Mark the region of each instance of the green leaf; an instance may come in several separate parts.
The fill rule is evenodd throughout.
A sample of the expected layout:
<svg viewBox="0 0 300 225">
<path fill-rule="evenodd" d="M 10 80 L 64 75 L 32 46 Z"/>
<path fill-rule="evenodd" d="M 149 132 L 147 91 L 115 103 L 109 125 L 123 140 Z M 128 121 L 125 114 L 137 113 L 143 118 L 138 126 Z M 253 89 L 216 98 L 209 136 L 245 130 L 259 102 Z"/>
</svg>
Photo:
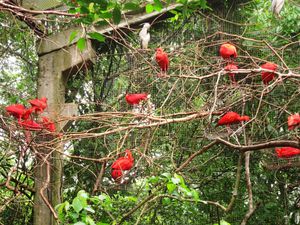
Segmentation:
<svg viewBox="0 0 300 225">
<path fill-rule="evenodd" d="M 79 197 L 76 197 L 73 199 L 72 206 L 77 213 L 79 213 L 83 208 L 82 202 Z"/>
<path fill-rule="evenodd" d="M 146 13 L 150 13 L 153 12 L 154 8 L 151 4 L 147 4 L 145 10 L 146 8 Z"/>
<path fill-rule="evenodd" d="M 232 225 L 224 220 L 221 220 L 220 223 L 220 225 L 227 225 Z M 218 223 L 213 224 L 215 225 L 219 225 Z"/>
<path fill-rule="evenodd" d="M 89 216 L 88 215 L 85 219 L 85 222 L 90 225 L 96 225 L 93 219 Z"/>
<path fill-rule="evenodd" d="M 194 199 L 194 200 L 198 201 L 199 199 L 200 201 L 199 194 L 196 190 L 192 189 L 191 192 Z"/>
<path fill-rule="evenodd" d="M 95 210 L 89 205 L 84 208 L 84 209 L 89 212 L 91 213 L 95 213 Z"/>
<path fill-rule="evenodd" d="M 161 10 L 163 7 L 162 3 L 158 0 L 154 0 L 154 5 L 153 6 L 154 10 L 159 11 L 157 12 L 161 11 Z"/>
<path fill-rule="evenodd" d="M 86 223 L 82 222 L 78 222 L 74 224 L 72 225 L 86 225 Z"/>
<path fill-rule="evenodd" d="M 168 183 L 167 186 L 168 191 L 170 194 L 173 193 L 173 192 L 176 188 L 177 186 L 173 183 Z"/>
<path fill-rule="evenodd" d="M 121 11 L 118 6 L 115 6 L 114 10 L 113 8 L 113 21 L 115 24 L 119 24 L 121 20 Z"/>
<path fill-rule="evenodd" d="M 86 47 L 86 40 L 84 38 L 80 38 L 77 43 L 77 46 L 80 51 L 83 51 Z"/>
<path fill-rule="evenodd" d="M 70 35 L 69 40 L 69 44 L 72 43 L 72 42 L 76 37 L 78 33 L 77 31 L 73 31 Z"/>
<path fill-rule="evenodd" d="M 123 8 L 125 10 L 138 10 L 139 9 L 139 5 L 135 3 L 129 2 L 127 4 L 126 2 Z"/>
<path fill-rule="evenodd" d="M 91 32 L 93 33 L 88 33 L 88 34 L 92 40 L 93 39 L 94 39 L 100 42 L 105 42 L 105 37 L 101 34 L 97 32 Z"/>
<path fill-rule="evenodd" d="M 85 190 L 81 190 L 77 193 L 77 197 L 78 197 L 86 199 L 90 196 L 87 195 L 89 194 L 84 191 Z"/>
</svg>

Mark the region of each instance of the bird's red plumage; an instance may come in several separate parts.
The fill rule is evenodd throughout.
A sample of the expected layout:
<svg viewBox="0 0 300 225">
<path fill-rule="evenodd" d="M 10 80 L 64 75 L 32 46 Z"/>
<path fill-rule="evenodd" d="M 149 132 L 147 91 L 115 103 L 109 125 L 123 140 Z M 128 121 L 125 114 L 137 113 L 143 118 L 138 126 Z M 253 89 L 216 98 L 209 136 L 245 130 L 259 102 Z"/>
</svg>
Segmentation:
<svg viewBox="0 0 300 225">
<path fill-rule="evenodd" d="M 111 174 L 111 175 L 114 180 L 116 180 L 122 177 L 123 175 L 123 174 L 122 170 L 114 169 L 112 169 Z"/>
<path fill-rule="evenodd" d="M 32 120 L 26 120 L 24 121 L 18 121 L 19 125 L 23 127 L 27 130 L 37 131 L 42 129 L 43 128 L 42 125 L 39 124 Z"/>
<path fill-rule="evenodd" d="M 47 98 L 43 97 L 41 99 L 37 99 L 29 100 L 29 102 L 32 106 L 34 109 L 36 113 L 42 113 L 45 109 L 47 106 Z"/>
<path fill-rule="evenodd" d="M 113 163 L 111 167 L 112 169 L 123 170 L 130 170 L 133 166 L 134 162 L 134 158 L 133 158 L 130 150 L 126 150 L 125 153 L 126 151 L 126 156 L 122 157 L 120 157 Z"/>
<path fill-rule="evenodd" d="M 56 128 L 54 122 L 52 121 L 47 117 L 42 117 L 43 122 L 42 124 L 44 128 L 51 132 L 55 132 Z"/>
<path fill-rule="evenodd" d="M 266 85 L 268 85 L 270 81 L 274 80 L 275 74 L 271 72 L 262 72 L 261 74 L 263 83 Z M 277 67 L 277 65 L 273 63 L 268 62 L 266 63 L 262 65 L 261 64 L 261 68 L 271 70 L 276 71 Z"/>
<path fill-rule="evenodd" d="M 288 117 L 288 129 L 291 130 L 300 125 L 300 117 L 299 113 L 297 113 Z"/>
<path fill-rule="evenodd" d="M 18 119 L 21 119 L 23 115 L 24 114 L 26 109 L 23 105 L 19 104 L 14 104 L 9 106 L 8 106 L 5 108 L 8 113 L 9 114 L 13 116 Z"/>
<path fill-rule="evenodd" d="M 226 65 L 224 69 L 227 71 L 234 70 L 238 69 L 238 67 L 232 63 L 230 64 L 227 65 L 227 67 Z M 235 83 L 236 82 L 235 79 L 235 74 L 233 73 L 229 73 L 230 80 Z"/>
<path fill-rule="evenodd" d="M 298 155 L 300 155 L 300 149 L 291 147 L 283 147 L 281 148 L 276 148 L 275 150 L 277 154 L 277 157 L 282 158 L 288 158 Z"/>
<path fill-rule="evenodd" d="M 236 58 L 237 56 L 237 51 L 235 46 L 231 44 L 227 43 L 220 45 L 220 49 L 219 52 L 221 56 L 223 59 Z"/>
<path fill-rule="evenodd" d="M 169 61 L 168 56 L 166 52 L 164 52 L 162 48 L 158 48 L 156 51 L 156 61 L 160 67 L 161 71 L 166 72 L 168 69 L 169 65 Z"/>
<path fill-rule="evenodd" d="M 248 121 L 250 118 L 247 116 L 240 116 L 238 113 L 231 111 L 227 113 L 223 116 L 221 118 L 218 122 L 217 124 L 220 126 L 221 125 L 228 125 L 238 123 L 242 121 Z"/>
<path fill-rule="evenodd" d="M 138 94 L 126 94 L 125 99 L 128 104 L 132 105 L 139 104 L 142 100 L 146 100 L 148 95 L 147 93 L 142 93 Z"/>
</svg>

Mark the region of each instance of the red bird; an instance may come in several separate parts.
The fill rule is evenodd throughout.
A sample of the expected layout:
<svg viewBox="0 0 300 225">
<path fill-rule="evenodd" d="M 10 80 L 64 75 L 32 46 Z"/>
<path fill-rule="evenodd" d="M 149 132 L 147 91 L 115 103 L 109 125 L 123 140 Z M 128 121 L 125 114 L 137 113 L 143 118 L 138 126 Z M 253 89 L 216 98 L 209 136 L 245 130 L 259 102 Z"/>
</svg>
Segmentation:
<svg viewBox="0 0 300 225">
<path fill-rule="evenodd" d="M 262 72 L 261 74 L 263 83 L 266 85 L 268 85 L 270 81 L 274 80 L 275 74 L 271 72 Z M 277 67 L 277 65 L 276 64 L 267 62 L 268 63 L 266 63 L 262 65 L 261 64 L 261 68 L 270 70 L 275 71 L 276 71 Z"/>
<path fill-rule="evenodd" d="M 160 68 L 163 73 L 159 74 L 159 76 L 163 76 L 166 75 L 166 74 L 168 70 L 169 65 L 169 61 L 167 53 L 164 52 L 162 48 L 157 48 L 156 51 L 156 61 L 160 67 Z"/>
<path fill-rule="evenodd" d="M 24 105 L 18 104 L 15 104 L 8 106 L 5 108 L 8 113 L 9 114 L 13 116 L 19 120 L 22 118 L 24 113 L 26 109 Z"/>
<path fill-rule="evenodd" d="M 43 122 L 42 125 L 44 128 L 51 132 L 55 132 L 56 128 L 54 122 L 52 121 L 47 117 L 42 117 Z"/>
<path fill-rule="evenodd" d="M 34 109 L 36 113 L 42 113 L 45 109 L 47 106 L 47 98 L 45 97 L 40 98 L 42 99 L 34 99 L 29 101 L 29 102 L 32 106 Z"/>
<path fill-rule="evenodd" d="M 123 174 L 122 170 L 112 169 L 111 174 L 112 178 L 115 180 L 120 180 L 120 179 L 123 175 Z"/>
<path fill-rule="evenodd" d="M 276 148 L 275 150 L 277 154 L 277 157 L 280 158 L 288 158 L 292 157 L 296 155 L 300 155 L 300 149 L 291 147 L 284 147 L 280 148 Z"/>
<path fill-rule="evenodd" d="M 218 122 L 217 124 L 218 126 L 223 125 L 228 125 L 238 123 L 244 121 L 248 121 L 250 120 L 249 116 L 240 116 L 238 113 L 231 111 L 227 113 L 223 116 L 222 117 Z"/>
<path fill-rule="evenodd" d="M 220 51 L 219 49 L 220 56 L 224 59 L 236 58 L 237 56 L 237 51 L 235 46 L 231 44 L 227 43 L 220 45 Z"/>
<path fill-rule="evenodd" d="M 133 167 L 134 161 L 134 157 L 133 159 L 132 154 L 130 150 L 125 150 L 126 154 L 126 156 L 124 157 L 120 157 L 112 164 L 111 168 L 117 170 L 129 170 Z"/>
<path fill-rule="evenodd" d="M 135 105 L 140 103 L 143 100 L 147 100 L 148 94 L 146 93 L 141 93 L 139 94 L 126 94 L 125 98 L 127 103 L 131 105 Z"/>
<path fill-rule="evenodd" d="M 295 128 L 300 125 L 300 117 L 299 113 L 297 113 L 288 117 L 288 129 L 291 130 Z"/>
<path fill-rule="evenodd" d="M 18 120 L 22 119 L 27 120 L 30 116 L 33 110 L 32 108 L 27 109 L 24 105 L 18 104 L 14 104 L 6 107 L 6 111 L 11 115 L 18 119 Z"/>
<path fill-rule="evenodd" d="M 27 120 L 25 121 L 18 121 L 19 125 L 23 127 L 27 130 L 36 131 L 41 130 L 43 128 L 42 125 L 39 124 L 32 120 Z"/>
<path fill-rule="evenodd" d="M 232 63 L 230 64 L 229 64 L 224 68 L 226 72 L 227 71 L 234 70 L 238 69 L 238 67 Z M 234 73 L 229 73 L 230 81 L 231 79 L 232 83 L 236 84 L 235 75 Z"/>
</svg>

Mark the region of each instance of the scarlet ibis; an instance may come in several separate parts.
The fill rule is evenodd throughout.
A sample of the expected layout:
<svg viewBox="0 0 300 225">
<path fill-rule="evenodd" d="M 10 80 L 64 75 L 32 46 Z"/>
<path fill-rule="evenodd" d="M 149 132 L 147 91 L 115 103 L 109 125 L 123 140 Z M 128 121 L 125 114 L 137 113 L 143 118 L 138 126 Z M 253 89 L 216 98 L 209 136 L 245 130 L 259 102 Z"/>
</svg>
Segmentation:
<svg viewBox="0 0 300 225">
<path fill-rule="evenodd" d="M 227 71 L 234 70 L 238 69 L 238 68 L 235 64 L 231 63 L 232 64 L 228 64 L 227 67 L 226 65 L 224 69 Z M 231 79 L 232 83 L 236 84 L 235 75 L 234 73 L 229 73 L 230 81 Z"/>
<path fill-rule="evenodd" d="M 300 125 L 300 117 L 299 113 L 297 113 L 288 117 L 288 129 L 291 130 Z"/>
<path fill-rule="evenodd" d="M 148 29 L 150 28 L 150 24 L 149 23 L 145 23 L 143 26 L 143 27 L 140 32 L 139 35 L 141 46 L 142 49 L 146 49 L 148 48 L 148 44 L 150 40 L 150 33 L 148 33 Z"/>
<path fill-rule="evenodd" d="M 112 178 L 115 180 L 120 180 L 120 179 L 123 175 L 123 174 L 122 170 L 114 169 L 112 169 L 111 174 Z"/>
<path fill-rule="evenodd" d="M 238 113 L 231 111 L 229 112 L 228 112 L 223 116 L 221 118 L 218 122 L 217 124 L 218 126 L 223 125 L 229 125 L 237 123 L 244 121 L 248 121 L 250 120 L 249 116 L 240 116 Z"/>
<path fill-rule="evenodd" d="M 284 0 L 272 0 L 271 11 L 277 16 L 279 16 L 279 14 L 282 9 L 284 5 Z"/>
<path fill-rule="evenodd" d="M 162 48 L 157 48 L 156 51 L 156 61 L 160 67 L 160 70 L 164 73 L 159 74 L 159 76 L 165 76 L 168 70 L 169 65 L 169 61 L 168 56 L 166 52 L 164 52 Z"/>
<path fill-rule="evenodd" d="M 43 128 L 42 125 L 39 124 L 32 120 L 26 120 L 24 121 L 18 121 L 19 125 L 23 127 L 27 130 L 36 131 L 41 130 Z"/>
<path fill-rule="evenodd" d="M 271 72 L 262 72 L 261 74 L 263 83 L 266 85 L 268 85 L 270 81 L 274 80 L 275 74 Z M 261 68 L 270 70 L 275 71 L 277 69 L 277 65 L 273 63 L 268 62 L 266 63 L 262 65 L 261 64 Z"/>
<path fill-rule="evenodd" d="M 52 121 L 47 117 L 42 117 L 43 122 L 42 125 L 44 128 L 51 132 L 55 132 L 56 128 L 54 122 Z"/>
<path fill-rule="evenodd" d="M 120 157 L 113 163 L 111 167 L 112 169 L 121 170 L 129 170 L 133 167 L 134 161 L 134 157 L 133 159 L 131 151 L 127 149 L 126 151 L 125 149 L 126 154 L 125 157 Z"/>
<path fill-rule="evenodd" d="M 47 98 L 45 97 L 40 98 L 42 99 L 34 99 L 29 101 L 29 102 L 32 106 L 34 109 L 36 113 L 42 113 L 45 109 L 47 106 Z"/>
<path fill-rule="evenodd" d="M 275 150 L 277 154 L 277 157 L 280 158 L 288 158 L 292 157 L 296 155 L 300 155 L 300 149 L 292 147 L 284 147 L 280 148 L 276 148 Z"/>
<path fill-rule="evenodd" d="M 24 105 L 20 104 L 14 104 L 9 106 L 8 106 L 5 108 L 8 113 L 9 114 L 13 116 L 19 120 L 21 119 L 26 109 Z"/>
<path fill-rule="evenodd" d="M 148 94 L 146 93 L 141 93 L 137 94 L 126 94 L 125 99 L 128 104 L 133 105 L 139 104 L 141 101 L 146 100 L 147 100 L 148 96 Z"/>
<path fill-rule="evenodd" d="M 225 59 L 229 59 L 236 58 L 237 56 L 237 51 L 235 46 L 231 44 L 227 43 L 220 45 L 220 49 L 219 52 L 222 58 Z"/>
</svg>

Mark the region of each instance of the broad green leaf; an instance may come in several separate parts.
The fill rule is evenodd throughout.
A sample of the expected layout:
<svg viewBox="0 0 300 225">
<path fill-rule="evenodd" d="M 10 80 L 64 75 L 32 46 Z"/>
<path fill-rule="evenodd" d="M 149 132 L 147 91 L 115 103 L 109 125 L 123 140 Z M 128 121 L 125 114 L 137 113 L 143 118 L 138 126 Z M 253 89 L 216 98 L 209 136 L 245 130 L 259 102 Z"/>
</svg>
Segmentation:
<svg viewBox="0 0 300 225">
<path fill-rule="evenodd" d="M 100 42 L 104 42 L 105 41 L 105 37 L 101 34 L 97 32 L 91 32 L 93 33 L 88 33 L 88 34 L 90 37 L 91 38 L 96 40 Z"/>
<path fill-rule="evenodd" d="M 78 222 L 72 225 L 88 225 L 86 223 L 79 221 L 81 222 Z"/>
<path fill-rule="evenodd" d="M 145 10 L 146 8 L 146 13 L 150 13 L 153 12 L 154 8 L 151 4 L 147 4 Z"/>
<path fill-rule="evenodd" d="M 69 44 L 72 43 L 72 42 L 76 37 L 78 33 L 77 31 L 73 31 L 70 35 L 69 42 Z"/>
<path fill-rule="evenodd" d="M 173 178 L 175 177 L 171 178 L 172 183 L 175 184 L 179 184 L 180 183 L 180 179 L 178 178 Z"/>
<path fill-rule="evenodd" d="M 170 194 L 173 193 L 173 192 L 176 188 L 177 186 L 173 183 L 168 183 L 167 186 L 168 191 Z"/>
<path fill-rule="evenodd" d="M 96 225 L 93 219 L 89 216 L 88 215 L 85 219 L 85 222 L 90 225 Z"/>
<path fill-rule="evenodd" d="M 80 51 L 83 51 L 86 47 L 86 40 L 84 38 L 80 38 L 77 43 L 77 46 Z"/>
<path fill-rule="evenodd" d="M 191 192 L 194 199 L 194 200 L 198 201 L 199 199 L 200 201 L 199 194 L 196 190 L 192 189 Z"/>
<path fill-rule="evenodd" d="M 79 213 L 83 208 L 82 203 L 79 197 L 76 197 L 73 199 L 72 206 L 77 213 Z"/>
<path fill-rule="evenodd" d="M 162 204 L 165 205 L 167 205 L 171 203 L 171 199 L 169 198 L 163 198 L 162 200 Z"/>
<path fill-rule="evenodd" d="M 85 190 L 80 190 L 77 194 L 77 197 L 80 197 L 86 199 L 90 196 L 87 195 L 89 194 L 84 191 Z"/>
<path fill-rule="evenodd" d="M 154 10 L 158 11 L 162 11 L 161 10 L 163 7 L 162 3 L 158 0 L 154 0 L 154 5 L 153 6 Z"/>
<path fill-rule="evenodd" d="M 220 223 L 220 225 L 227 225 L 232 225 L 224 220 L 221 220 Z M 219 225 L 218 223 L 213 224 L 215 225 Z"/>
<path fill-rule="evenodd" d="M 95 225 L 110 225 L 107 223 L 99 222 Z"/>
<path fill-rule="evenodd" d="M 125 10 L 138 10 L 140 8 L 138 4 L 130 2 L 127 3 L 126 2 L 123 8 Z"/>
<path fill-rule="evenodd" d="M 91 213 L 95 213 L 95 210 L 89 205 L 84 208 L 84 209 L 89 212 Z"/>
<path fill-rule="evenodd" d="M 115 24 L 119 24 L 121 20 L 121 11 L 119 7 L 118 6 L 114 6 L 116 7 L 113 9 L 113 21 Z"/>
</svg>

